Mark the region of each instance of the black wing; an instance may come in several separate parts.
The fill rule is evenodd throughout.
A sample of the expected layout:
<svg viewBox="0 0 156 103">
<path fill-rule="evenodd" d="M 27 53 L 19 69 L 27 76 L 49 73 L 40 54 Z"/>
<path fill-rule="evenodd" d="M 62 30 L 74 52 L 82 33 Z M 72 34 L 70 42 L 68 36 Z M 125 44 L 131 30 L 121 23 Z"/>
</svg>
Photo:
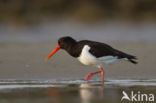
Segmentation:
<svg viewBox="0 0 156 103">
<path fill-rule="evenodd" d="M 98 42 L 90 41 L 84 40 L 86 41 L 80 41 L 83 43 L 81 44 L 88 45 L 92 48 L 89 50 L 89 52 L 98 58 L 105 56 L 117 56 L 119 59 L 126 58 L 132 63 L 137 64 L 137 62 L 132 59 L 137 59 L 135 56 L 128 54 L 125 53 L 115 49 L 108 45 L 107 44 Z"/>
</svg>

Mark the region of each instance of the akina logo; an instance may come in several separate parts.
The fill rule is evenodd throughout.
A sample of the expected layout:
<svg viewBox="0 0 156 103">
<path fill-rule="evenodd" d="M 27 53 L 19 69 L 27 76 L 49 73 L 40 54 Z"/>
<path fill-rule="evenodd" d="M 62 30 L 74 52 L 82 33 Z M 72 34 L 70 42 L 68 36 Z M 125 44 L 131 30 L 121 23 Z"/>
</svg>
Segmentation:
<svg viewBox="0 0 156 103">
<path fill-rule="evenodd" d="M 154 102 L 155 101 L 155 97 L 154 94 L 150 93 L 151 94 L 142 93 L 139 91 L 137 92 L 131 91 L 129 95 L 124 91 L 122 91 L 123 97 L 122 95 L 121 101 L 126 100 L 134 102 L 133 101 L 137 102 L 135 101 L 149 102 Z"/>
</svg>

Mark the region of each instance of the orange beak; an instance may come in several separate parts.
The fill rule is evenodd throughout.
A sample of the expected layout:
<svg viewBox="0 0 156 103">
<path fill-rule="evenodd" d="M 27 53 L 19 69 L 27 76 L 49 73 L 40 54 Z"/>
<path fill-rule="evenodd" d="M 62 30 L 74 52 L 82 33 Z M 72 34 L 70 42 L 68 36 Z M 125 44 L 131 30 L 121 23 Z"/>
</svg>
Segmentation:
<svg viewBox="0 0 156 103">
<path fill-rule="evenodd" d="M 46 59 L 47 61 L 50 57 L 51 59 L 51 55 L 52 57 L 59 49 L 60 51 L 60 46 L 57 46 L 53 52 L 51 52 L 51 53 Z"/>
</svg>

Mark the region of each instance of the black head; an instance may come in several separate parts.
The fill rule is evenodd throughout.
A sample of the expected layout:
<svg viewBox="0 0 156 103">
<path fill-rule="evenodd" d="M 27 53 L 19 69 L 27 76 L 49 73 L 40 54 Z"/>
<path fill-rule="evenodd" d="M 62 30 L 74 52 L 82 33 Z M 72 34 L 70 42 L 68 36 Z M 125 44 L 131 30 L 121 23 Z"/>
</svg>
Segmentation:
<svg viewBox="0 0 156 103">
<path fill-rule="evenodd" d="M 61 49 L 66 49 L 66 50 L 70 48 L 78 42 L 71 37 L 67 36 L 65 37 L 61 37 L 58 41 L 58 45 L 59 45 Z"/>
<path fill-rule="evenodd" d="M 72 50 L 74 45 L 75 46 L 77 43 L 77 41 L 72 38 L 68 36 L 64 37 L 63 37 L 58 40 L 58 45 L 51 53 L 46 59 L 47 60 L 53 56 L 59 49 L 60 51 L 60 47 L 62 49 L 65 49 L 69 54 L 73 55 Z"/>
</svg>

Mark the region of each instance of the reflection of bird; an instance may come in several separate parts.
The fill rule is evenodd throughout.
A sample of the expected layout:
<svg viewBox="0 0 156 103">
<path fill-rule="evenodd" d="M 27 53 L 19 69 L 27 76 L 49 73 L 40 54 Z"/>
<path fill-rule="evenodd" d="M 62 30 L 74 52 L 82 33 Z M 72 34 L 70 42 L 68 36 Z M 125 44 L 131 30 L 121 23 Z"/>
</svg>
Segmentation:
<svg viewBox="0 0 156 103">
<path fill-rule="evenodd" d="M 103 99 L 104 97 L 104 88 L 102 87 L 99 88 L 99 87 L 94 86 L 90 84 L 80 84 L 80 90 L 79 88 L 80 94 L 80 96 L 82 100 L 82 103 L 90 103 L 95 100 Z"/>
<path fill-rule="evenodd" d="M 46 58 L 47 60 L 60 49 L 60 48 L 65 50 L 72 56 L 78 59 L 82 64 L 87 65 L 95 66 L 99 68 L 100 70 L 96 72 L 89 73 L 86 78 L 85 80 L 90 80 L 93 75 L 96 74 L 101 73 L 102 77 L 102 82 L 104 82 L 104 71 L 102 65 L 104 63 L 108 64 L 118 62 L 116 61 L 122 60 L 126 60 L 131 61 L 129 62 L 136 64 L 137 62 L 133 60 L 137 58 L 136 57 L 122 52 L 113 48 L 110 46 L 106 44 L 98 42 L 86 40 L 81 41 L 77 41 L 70 37 L 63 37 L 58 40 L 58 45 L 54 51 Z"/>
<path fill-rule="evenodd" d="M 92 91 L 95 89 L 90 89 L 93 87 L 91 85 L 87 84 L 80 84 L 80 96 L 82 100 L 82 103 L 90 103 L 92 100 L 93 99 L 96 97 L 95 91 Z"/>
<path fill-rule="evenodd" d="M 123 93 L 123 97 L 122 97 L 121 101 L 124 99 L 126 99 L 130 101 L 130 99 L 125 91 L 121 92 Z"/>
</svg>

